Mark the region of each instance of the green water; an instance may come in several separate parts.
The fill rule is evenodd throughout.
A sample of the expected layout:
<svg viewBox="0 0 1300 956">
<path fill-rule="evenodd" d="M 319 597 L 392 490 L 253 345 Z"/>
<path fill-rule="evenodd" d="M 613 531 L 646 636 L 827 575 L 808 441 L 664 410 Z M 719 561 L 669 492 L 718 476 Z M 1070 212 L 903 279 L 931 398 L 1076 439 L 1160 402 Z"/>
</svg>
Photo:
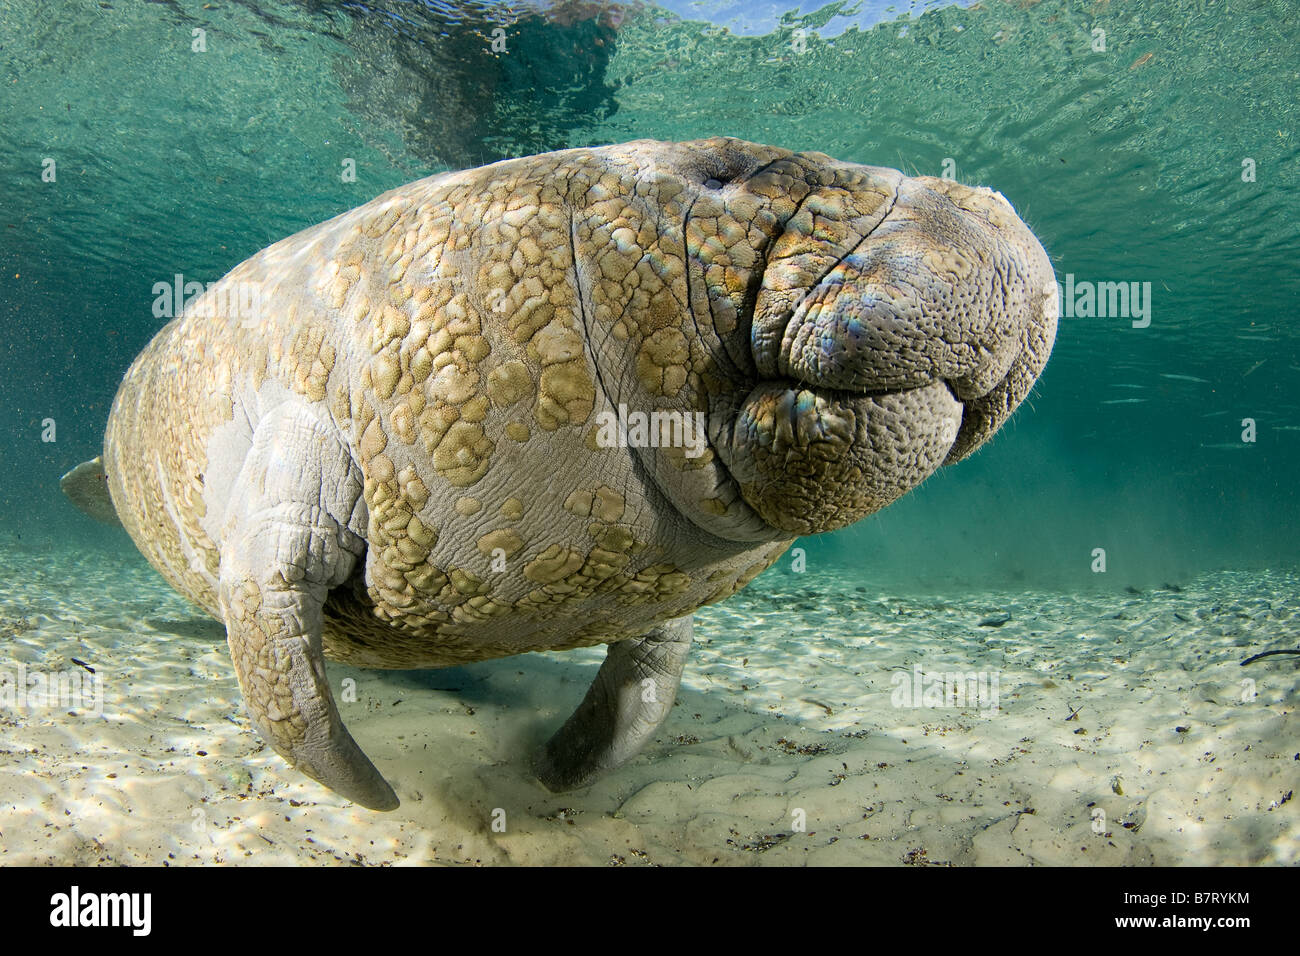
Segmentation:
<svg viewBox="0 0 1300 956">
<path fill-rule="evenodd" d="M 1294 566 L 1300 557 L 1298 348 L 1300 7 L 1292 3 L 981 2 L 975 8 L 941 7 L 859 26 L 841 4 L 742 34 L 654 9 L 571 4 L 547 14 L 399 3 L 340 6 L 302 2 L 18 2 L 0 6 L 0 396 L 0 531 L 35 547 L 130 546 L 72 511 L 56 489 L 61 472 L 98 452 L 107 410 L 123 370 L 156 330 L 153 286 L 177 273 L 209 282 L 267 244 L 429 172 L 549 149 L 642 138 L 681 139 L 724 134 L 998 188 L 1042 238 L 1063 281 L 1151 283 L 1150 326 L 1136 329 L 1128 318 L 1066 318 L 1035 394 L 987 448 L 856 527 L 805 544 L 810 570 L 859 574 L 893 584 L 993 586 L 1024 581 L 1071 588 L 1158 584 L 1208 569 Z M 1107 574 L 1092 572 L 1094 548 L 1107 550 Z M 343 159 L 356 160 L 357 182 L 340 181 Z M 41 181 L 44 159 L 55 160 L 56 182 Z M 55 442 L 41 441 L 47 418 L 55 420 Z M 1254 420 L 1254 442 L 1242 441 L 1244 418 Z M 193 51 L 194 29 L 202 30 L 207 50 Z M 495 27 L 507 50 L 490 50 Z"/>
</svg>

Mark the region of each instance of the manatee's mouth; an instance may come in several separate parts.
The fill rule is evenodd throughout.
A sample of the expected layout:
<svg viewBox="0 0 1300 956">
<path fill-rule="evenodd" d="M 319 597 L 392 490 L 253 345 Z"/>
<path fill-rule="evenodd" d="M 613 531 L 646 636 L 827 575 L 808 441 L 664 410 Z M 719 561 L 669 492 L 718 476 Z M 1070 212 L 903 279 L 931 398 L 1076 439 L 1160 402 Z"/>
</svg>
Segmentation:
<svg viewBox="0 0 1300 956">
<path fill-rule="evenodd" d="M 1025 252 L 969 226 L 954 244 L 916 237 L 913 222 L 901 214 L 897 223 L 887 219 L 802 296 L 757 304 L 751 341 L 758 378 L 751 391 L 724 414 L 715 447 L 743 497 L 768 525 L 802 535 L 846 526 L 896 501 L 942 466 L 961 460 L 987 441 L 1029 393 L 1051 350 L 1056 326 L 1054 285 L 1046 255 L 1028 232 Z"/>
<path fill-rule="evenodd" d="M 944 382 L 902 390 L 852 391 L 812 387 L 791 378 L 761 380 L 750 392 L 708 418 L 719 426 L 710 436 L 723 466 L 743 497 L 768 525 L 802 535 L 842 527 L 893 502 L 925 479 L 945 461 L 962 426 L 963 407 Z"/>
<path fill-rule="evenodd" d="M 978 430 L 979 414 L 968 414 L 968 409 L 974 406 L 978 409 L 982 400 L 986 399 L 992 388 L 973 394 L 950 381 L 942 378 L 924 384 L 900 388 L 885 388 L 850 390 L 829 388 L 818 383 L 792 378 L 777 378 L 763 381 L 757 384 L 787 389 L 792 392 L 811 392 L 827 399 L 851 406 L 865 414 L 882 399 L 899 398 L 908 394 L 942 386 L 950 397 L 961 409 L 954 427 L 949 419 L 945 419 L 949 424 L 944 430 L 951 433 L 954 447 L 963 445 L 975 437 Z"/>
<path fill-rule="evenodd" d="M 952 464 L 966 457 L 988 438 L 1010 411 L 1005 400 L 1016 370 L 1024 365 L 1024 355 L 1022 350 L 1017 352 L 993 384 L 981 387 L 968 381 L 956 381 L 940 377 L 921 384 L 890 388 L 839 389 L 828 387 L 821 383 L 785 376 L 759 382 L 758 385 L 785 389 L 794 393 L 811 392 L 832 401 L 851 407 L 860 414 L 867 415 L 882 399 L 891 398 L 899 399 L 908 394 L 942 387 L 959 410 L 956 419 L 944 415 L 939 423 L 940 433 L 950 436 L 951 442 L 942 464 Z"/>
<path fill-rule="evenodd" d="M 852 388 L 835 387 L 806 376 L 777 375 L 760 379 L 749 393 L 709 416 L 720 425 L 710 439 L 741 495 L 768 525 L 801 535 L 843 528 L 897 500 L 942 466 L 959 461 L 984 443 L 1007 419 L 1031 389 L 1050 352 L 1055 329 L 1055 315 L 1045 322 L 1031 322 L 1017 338 L 1011 351 L 983 368 L 980 375 L 951 378 L 932 375 L 927 381 Z"/>
</svg>

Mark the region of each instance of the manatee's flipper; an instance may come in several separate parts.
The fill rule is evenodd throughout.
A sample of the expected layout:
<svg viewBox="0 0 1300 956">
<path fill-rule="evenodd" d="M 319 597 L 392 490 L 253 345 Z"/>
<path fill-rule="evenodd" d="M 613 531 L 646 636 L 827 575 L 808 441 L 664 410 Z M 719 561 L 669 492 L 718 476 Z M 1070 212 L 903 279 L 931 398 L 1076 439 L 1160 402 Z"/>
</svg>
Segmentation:
<svg viewBox="0 0 1300 956">
<path fill-rule="evenodd" d="M 374 810 L 392 810 L 400 804 L 395 794 L 342 724 L 326 677 L 321 638 L 323 604 L 329 589 L 345 581 L 365 548 L 355 524 L 364 522 L 361 476 L 330 425 L 307 408 L 284 405 L 263 416 L 231 493 L 221 536 L 219 597 L 229 645 L 246 706 L 261 735 L 292 765 L 345 798 Z"/>
<path fill-rule="evenodd" d="M 120 526 L 121 522 L 112 503 L 108 488 L 107 478 L 100 456 L 80 464 L 60 478 L 60 488 L 76 507 L 84 513 L 97 520 L 107 524 Z"/>
<path fill-rule="evenodd" d="M 577 710 L 540 751 L 533 764 L 538 779 L 549 789 L 556 792 L 584 786 L 604 772 L 616 768 L 637 755 L 670 712 L 692 639 L 694 621 L 690 615 L 663 624 L 641 638 L 612 644 L 594 682 Z"/>
</svg>

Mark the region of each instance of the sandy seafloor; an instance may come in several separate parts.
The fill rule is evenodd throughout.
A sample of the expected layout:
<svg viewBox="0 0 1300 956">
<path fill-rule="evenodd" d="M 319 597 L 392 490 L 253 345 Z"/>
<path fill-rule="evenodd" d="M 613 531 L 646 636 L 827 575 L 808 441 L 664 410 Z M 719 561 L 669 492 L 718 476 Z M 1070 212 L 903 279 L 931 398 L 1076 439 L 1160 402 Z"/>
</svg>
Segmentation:
<svg viewBox="0 0 1300 956">
<path fill-rule="evenodd" d="M 0 673 L 77 672 L 80 660 L 103 679 L 103 715 L 66 707 L 0 708 L 0 864 L 612 864 L 1127 865 L 1131 864 L 1300 864 L 1300 656 L 1275 656 L 1243 668 L 1239 661 L 1262 650 L 1300 647 L 1300 572 L 1214 572 L 1165 589 L 1064 594 L 1036 589 L 901 595 L 830 575 L 768 573 L 727 603 L 698 613 L 696 644 L 674 712 L 642 756 L 583 791 L 551 795 L 528 774 L 528 756 L 566 717 L 584 694 L 604 649 L 518 657 L 445 671 L 367 672 L 331 665 L 332 682 L 355 677 L 358 701 L 340 705 L 345 722 L 403 799 L 399 810 L 383 815 L 352 806 L 286 766 L 249 728 L 219 626 L 194 609 L 134 554 L 56 552 L 0 545 Z M 998 710 L 894 706 L 892 677 L 919 664 L 927 673 L 974 670 L 998 674 Z M 504 832 L 493 832 L 494 811 L 504 811 Z"/>
</svg>

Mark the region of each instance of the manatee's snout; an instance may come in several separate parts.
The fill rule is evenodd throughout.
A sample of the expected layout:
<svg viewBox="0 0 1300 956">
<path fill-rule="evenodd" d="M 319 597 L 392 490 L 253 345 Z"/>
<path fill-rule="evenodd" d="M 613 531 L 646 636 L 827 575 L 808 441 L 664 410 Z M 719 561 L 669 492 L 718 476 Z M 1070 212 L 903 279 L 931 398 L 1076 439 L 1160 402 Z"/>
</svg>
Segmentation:
<svg viewBox="0 0 1300 956">
<path fill-rule="evenodd" d="M 880 206 L 876 225 L 799 290 L 791 291 L 791 268 L 781 260 L 756 299 L 751 342 L 761 381 L 740 408 L 734 429 L 735 447 L 745 447 L 751 460 L 741 471 L 742 492 L 768 523 L 791 532 L 810 533 L 843 527 L 895 500 L 945 463 L 957 462 L 989 438 L 1028 394 L 1051 352 L 1057 320 L 1056 286 L 1050 262 L 1040 243 L 1000 193 L 932 178 L 907 178 L 893 171 L 860 166 L 872 191 L 892 184 L 894 194 Z"/>
<path fill-rule="evenodd" d="M 946 383 L 954 399 L 975 413 L 963 418 L 949 462 L 963 457 L 988 438 L 1027 394 L 1050 353 L 1057 318 L 1054 277 L 1046 252 L 1001 194 L 932 178 L 902 179 L 896 201 L 880 225 L 799 302 L 786 324 L 775 359 L 775 374 L 818 388 L 883 395 Z"/>
</svg>

